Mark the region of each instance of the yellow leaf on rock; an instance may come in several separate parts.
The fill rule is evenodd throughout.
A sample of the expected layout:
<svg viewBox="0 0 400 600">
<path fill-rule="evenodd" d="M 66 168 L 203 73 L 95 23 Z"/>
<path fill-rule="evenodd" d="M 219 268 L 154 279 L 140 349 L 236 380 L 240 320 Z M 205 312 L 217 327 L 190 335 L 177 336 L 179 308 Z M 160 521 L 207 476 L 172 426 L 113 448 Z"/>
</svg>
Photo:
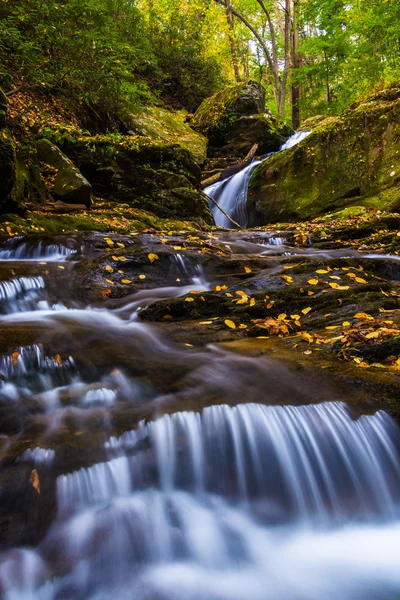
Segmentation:
<svg viewBox="0 0 400 600">
<path fill-rule="evenodd" d="M 356 277 L 355 280 L 358 283 L 366 284 L 368 282 L 364 279 L 359 277 Z"/>
<path fill-rule="evenodd" d="M 256 303 L 256 302 L 255 298 L 251 298 L 250 301 L 250 306 L 254 306 Z"/>
<path fill-rule="evenodd" d="M 139 277 L 139 279 L 143 279 L 142 280 L 146 278 L 147 277 L 143 274 L 140 274 Z"/>
<path fill-rule="evenodd" d="M 236 327 L 235 323 L 232 321 L 227 319 L 227 320 L 224 321 L 224 324 L 228 327 L 232 329 L 235 329 Z"/>
<path fill-rule="evenodd" d="M 308 296 L 310 296 L 314 295 L 314 292 L 309 290 L 307 293 Z"/>
<path fill-rule="evenodd" d="M 343 327 L 348 327 L 352 324 L 348 321 L 344 321 L 342 324 Z"/>
<path fill-rule="evenodd" d="M 17 364 L 20 354 L 17 352 L 13 352 L 11 355 L 11 366 L 13 367 Z"/>
<path fill-rule="evenodd" d="M 109 273 L 113 273 L 114 271 L 114 270 L 111 266 L 107 265 L 105 266 L 105 270 L 109 272 Z"/>
<path fill-rule="evenodd" d="M 311 279 L 307 281 L 309 282 L 308 283 L 311 285 L 317 285 L 319 281 L 318 279 Z"/>
<path fill-rule="evenodd" d="M 307 315 L 312 309 L 311 307 L 307 307 L 307 308 L 301 310 L 302 314 Z"/>
<path fill-rule="evenodd" d="M 277 318 L 278 320 L 282 320 L 282 321 L 286 319 L 287 316 L 286 313 L 282 313 L 280 314 L 279 314 Z"/>
<path fill-rule="evenodd" d="M 132 283 L 132 281 L 128 279 L 123 279 L 122 278 L 121 283 L 128 284 Z"/>
<path fill-rule="evenodd" d="M 157 254 L 153 253 L 149 253 L 148 256 L 148 260 L 149 258 L 150 263 L 152 263 L 156 260 L 159 260 L 159 256 Z"/>
<path fill-rule="evenodd" d="M 246 293 L 244 291 L 238 290 L 239 291 L 234 292 L 238 295 L 242 297 L 246 297 L 246 298 L 248 297 Z"/>
<path fill-rule="evenodd" d="M 359 312 L 354 315 L 354 318 L 359 319 L 374 320 L 374 318 L 370 315 L 368 314 L 363 312 Z"/>
<path fill-rule="evenodd" d="M 117 256 L 113 255 L 112 254 L 112 259 L 117 262 L 118 262 L 119 258 Z"/>
<path fill-rule="evenodd" d="M 252 269 L 248 267 L 244 267 L 245 273 L 249 274 L 250 273 L 252 272 Z"/>
<path fill-rule="evenodd" d="M 366 339 L 375 339 L 379 337 L 380 333 L 379 331 L 374 331 L 366 335 Z"/>
<path fill-rule="evenodd" d="M 193 302 L 194 300 L 195 299 L 191 297 L 187 297 L 186 299 L 185 297 L 185 302 Z"/>
<path fill-rule="evenodd" d="M 207 325 L 212 324 L 212 321 L 204 321 L 199 323 L 199 324 L 203 325 Z"/>
<path fill-rule="evenodd" d="M 33 487 L 37 492 L 39 495 L 40 493 L 40 482 L 38 473 L 36 469 L 33 469 L 30 475 L 30 482 Z"/>
<path fill-rule="evenodd" d="M 106 278 L 105 281 L 111 285 L 114 285 L 114 282 Z"/>
<path fill-rule="evenodd" d="M 107 237 L 105 238 L 104 239 L 109 247 L 113 247 L 114 245 L 114 243 L 112 239 Z"/>
<path fill-rule="evenodd" d="M 285 275 L 280 275 L 280 277 L 284 280 L 289 283 L 293 282 L 293 278 L 291 276 Z"/>
<path fill-rule="evenodd" d="M 320 274 L 326 274 L 330 271 L 324 269 L 320 269 L 315 271 L 317 272 L 315 273 Z"/>
<path fill-rule="evenodd" d="M 310 343 L 312 342 L 314 338 L 308 333 L 306 332 L 301 332 L 300 334 L 302 338 Z"/>
<path fill-rule="evenodd" d="M 126 246 L 122 243 L 117 243 L 117 246 L 121 248 L 123 248 Z"/>
</svg>

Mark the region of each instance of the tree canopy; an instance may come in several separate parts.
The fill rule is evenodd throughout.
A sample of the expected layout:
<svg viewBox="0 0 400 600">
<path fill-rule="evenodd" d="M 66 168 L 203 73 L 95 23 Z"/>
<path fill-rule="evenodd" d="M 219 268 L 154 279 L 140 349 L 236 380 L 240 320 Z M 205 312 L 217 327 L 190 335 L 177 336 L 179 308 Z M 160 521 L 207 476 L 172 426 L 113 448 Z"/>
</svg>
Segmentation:
<svg viewBox="0 0 400 600">
<path fill-rule="evenodd" d="M 9 95 L 22 88 L 30 88 L 45 93 L 58 93 L 73 97 L 80 103 L 123 114 L 144 104 L 165 103 L 169 106 L 194 111 L 203 99 L 230 82 L 254 79 L 265 85 L 269 109 L 284 118 L 292 118 L 296 126 L 301 119 L 320 113 L 336 115 L 357 98 L 398 80 L 400 65 L 400 6 L 398 0 L 262 0 L 45 0 L 4 0 L 0 5 L 0 84 Z"/>
</svg>

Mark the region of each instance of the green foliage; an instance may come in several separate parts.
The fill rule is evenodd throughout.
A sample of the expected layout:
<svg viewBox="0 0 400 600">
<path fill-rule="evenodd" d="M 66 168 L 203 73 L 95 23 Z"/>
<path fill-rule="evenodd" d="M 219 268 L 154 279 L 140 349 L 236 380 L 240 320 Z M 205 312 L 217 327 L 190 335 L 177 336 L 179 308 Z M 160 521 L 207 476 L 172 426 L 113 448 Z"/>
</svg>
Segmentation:
<svg viewBox="0 0 400 600">
<path fill-rule="evenodd" d="M 296 79 L 303 89 L 302 106 L 306 117 L 315 114 L 339 114 L 353 101 L 368 94 L 374 89 L 378 89 L 399 81 L 400 71 L 400 6 L 397 0 L 359 0 L 349 3 L 344 0 L 309 0 L 302 5 L 302 18 L 303 38 L 301 46 L 303 65 L 297 74 Z"/>
<path fill-rule="evenodd" d="M 216 61 L 202 54 L 202 42 L 200 38 L 194 43 L 175 25 L 169 27 L 166 13 L 161 23 L 149 23 L 146 11 L 139 10 L 137 3 L 130 0 L 46 0 L 27 0 L 23 2 L 0 2 L 0 83 L 9 90 L 20 86 L 72 96 L 80 104 L 95 107 L 124 119 L 127 115 L 141 106 L 155 103 L 160 93 L 167 98 L 179 99 L 180 105 L 193 110 L 207 95 L 213 92 L 221 81 L 219 65 Z"/>
</svg>

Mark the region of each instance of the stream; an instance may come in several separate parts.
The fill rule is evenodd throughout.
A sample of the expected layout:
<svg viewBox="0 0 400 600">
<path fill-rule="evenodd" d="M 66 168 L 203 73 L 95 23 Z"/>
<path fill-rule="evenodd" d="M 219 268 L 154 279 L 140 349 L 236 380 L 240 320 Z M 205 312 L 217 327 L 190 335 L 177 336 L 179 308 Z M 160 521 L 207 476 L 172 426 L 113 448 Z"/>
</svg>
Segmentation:
<svg viewBox="0 0 400 600">
<path fill-rule="evenodd" d="M 5 241 L 0 252 L 0 328 L 3 336 L 15 331 L 17 336 L 37 339 L 0 360 L 0 408 L 2 417 L 0 490 L 3 514 L 1 522 L 0 587 L 4 600 L 104 600 L 113 597 L 123 600 L 352 600 L 393 600 L 400 596 L 400 558 L 397 547 L 400 534 L 400 433 L 397 424 L 383 411 L 354 418 L 340 392 L 317 381 L 302 378 L 278 360 L 235 355 L 215 344 L 197 347 L 171 340 L 164 327 L 140 321 L 140 310 L 158 300 L 209 289 L 216 282 L 197 264 L 178 253 L 171 257 L 162 287 L 145 289 L 102 306 L 86 304 L 70 283 L 78 266 L 94 249 L 82 249 L 80 240 L 66 237 L 65 244 L 19 239 Z M 243 253 L 264 252 L 278 257 L 294 251 L 276 234 L 254 238 L 236 232 L 220 234 L 220 241 Z M 321 252 L 310 247 L 297 251 L 311 260 Z M 324 254 L 331 259 L 345 252 L 339 250 Z"/>
</svg>

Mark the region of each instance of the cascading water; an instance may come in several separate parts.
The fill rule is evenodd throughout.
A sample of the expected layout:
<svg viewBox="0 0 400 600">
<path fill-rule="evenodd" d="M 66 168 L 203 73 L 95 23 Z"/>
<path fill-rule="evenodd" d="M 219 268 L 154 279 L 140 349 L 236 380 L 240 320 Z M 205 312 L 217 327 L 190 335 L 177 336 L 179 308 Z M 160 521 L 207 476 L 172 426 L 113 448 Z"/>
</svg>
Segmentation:
<svg viewBox="0 0 400 600">
<path fill-rule="evenodd" d="M 184 412 L 166 416 L 107 442 L 106 450 L 115 456 L 109 461 L 57 478 L 58 516 L 38 551 L 29 555 L 31 570 L 23 566 L 28 556 L 15 554 L 0 566 L 0 581 L 7 598 L 18 598 L 23 589 L 27 597 L 51 600 L 58 598 L 132 598 L 244 600 L 346 598 L 390 598 L 400 592 L 399 559 L 393 545 L 399 532 L 400 467 L 397 426 L 383 413 L 353 421 L 343 404 L 330 403 L 303 407 L 268 407 L 257 404 L 208 407 L 202 413 Z M 377 555 L 375 545 L 364 547 L 366 539 L 380 544 L 381 554 Z M 45 462 L 53 458 L 42 452 L 38 458 Z M 329 567 L 337 574 L 327 578 Z M 40 583 L 51 574 L 52 582 Z"/>
<path fill-rule="evenodd" d="M 243 228 L 246 228 L 248 223 L 247 204 L 247 197 L 249 181 L 254 170 L 264 159 L 261 160 L 255 160 L 249 165 L 231 177 L 208 187 L 204 190 L 207 195 L 216 200 L 219 206 L 234 220 Z M 213 215 L 215 223 L 218 227 L 223 227 L 229 229 L 233 227 L 231 222 L 214 204 L 210 202 L 210 209 Z M 311 133 L 310 131 L 299 131 L 289 138 L 281 147 L 279 151 L 283 151 L 292 147 L 299 143 Z"/>
<path fill-rule="evenodd" d="M 14 327 L 29 340 L 34 332 L 43 342 L 20 341 L 11 354 L 0 358 L 0 460 L 0 499 L 4 512 L 10 504 L 19 517 L 0 523 L 0 597 L 8 600 L 175 600 L 391 600 L 400 597 L 400 560 L 397 550 L 400 528 L 400 432 L 394 421 L 383 411 L 354 418 L 345 404 L 319 386 L 303 390 L 299 376 L 274 360 L 235 354 L 216 348 L 173 342 L 158 328 L 133 319 L 139 308 L 159 300 L 211 288 L 202 270 L 183 253 L 167 258 L 168 287 L 137 291 L 102 308 L 83 306 L 78 297 L 73 311 L 58 303 L 58 310 L 50 309 L 48 265 L 33 265 L 28 255 L 25 274 L 0 283 L 0 327 Z M 19 531 L 38 523 L 32 538 Z M 65 264 L 53 265 L 55 273 L 64 273 Z M 271 247 L 285 240 L 269 236 Z M 36 472 L 38 492 L 29 483 Z M 158 377 L 166 378 L 159 391 Z M 22 521 L 26 511 L 32 520 Z"/>
</svg>

